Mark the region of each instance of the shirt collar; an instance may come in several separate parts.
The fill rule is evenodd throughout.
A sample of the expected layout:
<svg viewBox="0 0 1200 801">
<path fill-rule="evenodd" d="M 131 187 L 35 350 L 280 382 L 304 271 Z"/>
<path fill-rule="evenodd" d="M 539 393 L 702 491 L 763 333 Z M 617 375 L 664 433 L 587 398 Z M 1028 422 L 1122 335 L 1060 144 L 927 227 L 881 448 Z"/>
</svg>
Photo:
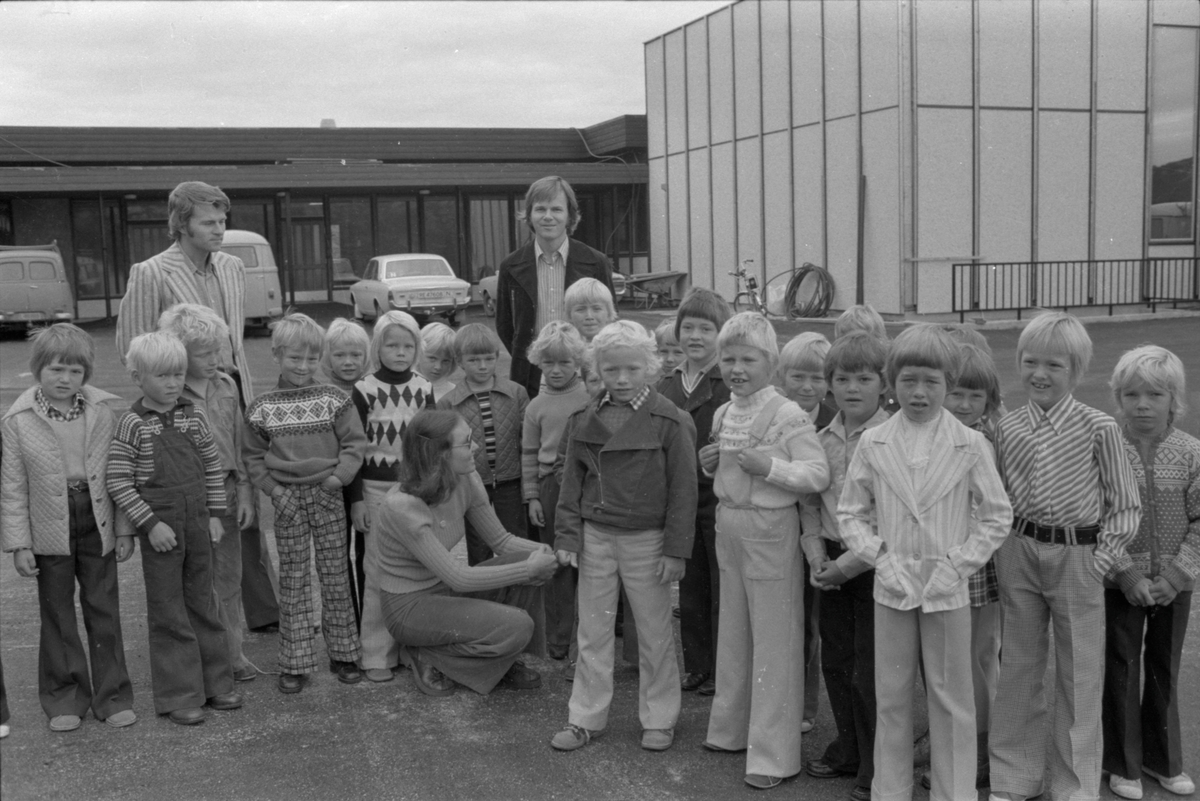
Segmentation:
<svg viewBox="0 0 1200 801">
<path fill-rule="evenodd" d="M 84 410 L 84 399 L 81 392 L 74 393 L 71 408 L 65 413 L 50 404 L 39 386 L 34 396 L 38 407 L 47 418 L 53 421 L 70 422 L 81 416 Z"/>
<path fill-rule="evenodd" d="M 647 383 L 639 393 L 632 398 L 628 404 L 635 411 L 639 410 L 650 394 L 650 387 Z M 598 406 L 602 407 L 607 404 L 617 406 L 624 405 L 612 399 L 610 393 L 606 390 Z"/>
<path fill-rule="evenodd" d="M 1036 428 L 1044 418 L 1056 433 L 1061 433 L 1064 425 L 1074 412 L 1074 408 L 1076 403 L 1072 395 L 1069 393 L 1056 404 L 1049 411 L 1045 411 L 1033 401 L 1029 401 L 1027 406 L 1031 427 Z"/>
<path fill-rule="evenodd" d="M 178 248 L 185 262 L 193 271 L 202 275 L 207 275 L 212 269 L 213 263 L 212 254 L 210 253 L 206 256 L 205 261 L 199 266 L 194 263 L 187 254 L 185 250 L 176 242 L 175 246 Z"/>
<path fill-rule="evenodd" d="M 561 255 L 563 264 L 565 266 L 569 250 L 569 237 L 565 237 L 557 252 Z M 540 263 L 542 255 L 545 255 L 540 245 L 540 242 L 534 237 L 535 261 Z"/>
</svg>

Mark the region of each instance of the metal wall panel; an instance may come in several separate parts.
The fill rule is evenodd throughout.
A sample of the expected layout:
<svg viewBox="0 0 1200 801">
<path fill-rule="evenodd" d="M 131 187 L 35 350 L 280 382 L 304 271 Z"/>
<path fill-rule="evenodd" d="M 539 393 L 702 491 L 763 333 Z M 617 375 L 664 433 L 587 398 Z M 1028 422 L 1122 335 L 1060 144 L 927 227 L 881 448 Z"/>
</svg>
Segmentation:
<svg viewBox="0 0 1200 801">
<path fill-rule="evenodd" d="M 681 153 L 668 156 L 668 168 L 667 172 L 669 204 L 668 211 L 668 224 L 670 236 L 669 269 L 687 272 L 690 259 L 688 168 L 687 153 Z"/>
<path fill-rule="evenodd" d="M 753 138 L 738 142 L 736 150 L 737 187 L 737 261 L 754 258 L 756 269 L 761 273 L 764 262 L 763 244 L 762 159 L 759 139 Z"/>
<path fill-rule="evenodd" d="M 650 271 L 658 271 L 668 269 L 669 260 L 668 255 L 669 232 L 668 227 L 668 200 L 666 188 L 667 163 L 665 157 L 654 159 L 649 162 L 649 174 L 648 193 L 649 199 Z"/>
<path fill-rule="evenodd" d="M 986 262 L 1030 261 L 1032 242 L 1032 112 L 1016 110 L 985 110 L 980 111 L 979 224 L 979 253 Z"/>
<path fill-rule="evenodd" d="M 896 105 L 898 101 L 899 62 L 898 41 L 900 5 L 896 0 L 877 0 L 861 4 L 862 84 L 862 110 L 869 111 Z"/>
<path fill-rule="evenodd" d="M 1032 0 L 980 0 L 977 6 L 979 21 L 979 103 L 986 106 L 1032 107 L 1032 79 L 1033 9 Z"/>
<path fill-rule="evenodd" d="M 825 242 L 824 195 L 822 181 L 824 159 L 821 127 L 816 124 L 793 130 L 793 212 L 794 258 L 799 263 L 812 262 L 825 267 Z"/>
<path fill-rule="evenodd" d="M 788 16 L 790 4 L 786 3 L 769 2 L 761 4 L 763 131 L 772 132 L 787 128 L 791 119 L 790 70 L 790 48 Z"/>
<path fill-rule="evenodd" d="M 1089 114 L 1045 111 L 1040 113 L 1038 153 L 1038 210 L 1037 215 L 1038 261 L 1086 259 L 1088 250 L 1089 194 Z"/>
<path fill-rule="evenodd" d="M 1145 116 L 1140 114 L 1113 114 L 1099 113 L 1097 117 L 1096 145 L 1095 218 L 1094 254 L 1097 259 L 1141 258 L 1144 226 L 1145 170 L 1144 152 L 1145 142 Z"/>
<path fill-rule="evenodd" d="M 1037 8 L 1039 29 L 1038 82 L 1040 108 L 1090 109 L 1091 53 L 1091 3 L 1078 0 L 1039 0 Z"/>
<path fill-rule="evenodd" d="M 949 278 L 951 261 L 971 255 L 973 238 L 973 191 L 972 112 L 968 110 L 946 109 L 920 109 L 918 113 L 917 172 L 917 243 L 920 260 L 917 264 L 917 311 L 923 313 L 950 311 L 951 284 Z"/>
<path fill-rule="evenodd" d="M 922 0 L 916 4 L 916 101 L 920 104 L 955 105 L 969 106 L 972 102 L 973 57 L 972 52 L 972 8 L 969 0 Z"/>
<path fill-rule="evenodd" d="M 842 308 L 854 304 L 856 295 L 857 213 L 858 178 L 857 167 L 858 140 L 856 118 L 849 117 L 827 123 L 826 192 L 828 255 L 827 269 L 833 274 L 837 287 L 834 308 Z"/>
<path fill-rule="evenodd" d="M 791 147 L 788 132 L 778 132 L 763 136 L 763 190 L 764 202 L 763 213 L 765 246 L 764 265 L 767 278 L 789 271 L 793 265 L 791 224 L 792 220 Z M 782 279 L 776 284 L 784 285 L 787 279 Z"/>
<path fill-rule="evenodd" d="M 823 76 L 822 53 L 823 42 L 821 22 L 821 4 L 815 1 L 791 4 L 792 88 L 792 122 L 796 127 L 820 121 L 822 112 L 822 84 Z"/>
<path fill-rule="evenodd" d="M 1152 0 L 1153 8 L 1153 24 L 1160 24 L 1192 26 L 1200 26 L 1200 4 L 1192 0 Z"/>
<path fill-rule="evenodd" d="M 713 230 L 712 209 L 713 189 L 710 183 L 709 152 L 705 149 L 692 151 L 688 156 L 690 212 L 691 218 L 691 264 L 689 270 L 692 284 L 711 288 L 713 284 Z"/>
<path fill-rule="evenodd" d="M 652 159 L 664 155 L 666 144 L 666 112 L 664 90 L 664 41 L 660 37 L 645 44 L 646 101 L 647 115 L 648 157 Z"/>
<path fill-rule="evenodd" d="M 836 1 L 822 3 L 824 11 L 826 119 L 833 119 L 853 114 L 858 111 L 858 58 L 857 3 Z"/>
<path fill-rule="evenodd" d="M 710 61 L 709 65 L 711 130 L 710 141 L 714 143 L 729 142 L 733 137 L 734 128 L 733 115 L 733 67 L 732 14 L 731 7 L 727 7 L 709 16 L 709 35 L 708 42 Z"/>
<path fill-rule="evenodd" d="M 738 138 L 757 135 L 761 129 L 762 100 L 761 95 L 760 44 L 758 18 L 759 3 L 743 2 L 733 5 L 735 120 L 735 131 Z"/>
<path fill-rule="evenodd" d="M 688 131 L 689 147 L 694 148 L 709 145 L 709 97 L 707 19 L 702 19 L 685 27 L 686 37 Z"/>
<path fill-rule="evenodd" d="M 734 171 L 733 147 L 730 142 L 712 147 L 712 228 L 714 259 L 714 290 L 728 298 L 733 298 L 733 279 L 726 274 L 737 264 L 737 216 Z"/>
<path fill-rule="evenodd" d="M 687 146 L 686 70 L 684 56 L 684 34 L 682 28 L 665 36 L 664 50 L 666 127 L 667 152 L 671 154 L 683 151 Z"/>
<path fill-rule="evenodd" d="M 864 299 L 880 312 L 902 313 L 900 277 L 903 267 L 900 246 L 900 126 L 899 110 L 894 108 L 863 115 L 862 122 L 864 163 L 863 170 L 867 180 L 864 225 Z"/>
<path fill-rule="evenodd" d="M 1148 6 L 1138 2 L 1122 3 L 1100 2 L 1097 6 L 1097 105 L 1100 110 L 1145 110 L 1147 101 L 1146 49 L 1148 37 L 1147 28 Z"/>
</svg>

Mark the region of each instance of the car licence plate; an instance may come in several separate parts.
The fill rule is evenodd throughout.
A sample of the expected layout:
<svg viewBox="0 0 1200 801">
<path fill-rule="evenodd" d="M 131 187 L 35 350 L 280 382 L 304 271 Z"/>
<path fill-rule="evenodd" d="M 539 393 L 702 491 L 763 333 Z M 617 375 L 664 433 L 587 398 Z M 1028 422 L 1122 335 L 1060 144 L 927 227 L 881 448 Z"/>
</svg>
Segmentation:
<svg viewBox="0 0 1200 801">
<path fill-rule="evenodd" d="M 446 296 L 444 292 L 438 291 L 426 291 L 424 292 L 416 292 L 410 293 L 410 297 L 414 300 L 432 302 L 440 302 L 446 300 Z"/>
</svg>

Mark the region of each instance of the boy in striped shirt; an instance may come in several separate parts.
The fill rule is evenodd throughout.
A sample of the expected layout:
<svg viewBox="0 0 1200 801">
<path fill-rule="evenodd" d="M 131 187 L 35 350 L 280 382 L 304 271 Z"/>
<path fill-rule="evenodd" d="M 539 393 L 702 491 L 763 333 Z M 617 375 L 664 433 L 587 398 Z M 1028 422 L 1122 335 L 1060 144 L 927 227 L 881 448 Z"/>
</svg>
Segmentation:
<svg viewBox="0 0 1200 801">
<path fill-rule="evenodd" d="M 1078 402 L 1070 394 L 1087 369 L 1093 346 L 1081 322 L 1066 313 L 1052 312 L 1038 316 L 1025 328 L 1018 341 L 1018 368 L 1030 402 L 1004 417 L 997 426 L 996 447 L 1000 471 L 1014 508 L 1013 531 L 995 557 L 1003 611 L 1003 662 L 994 706 L 990 746 L 992 801 L 1020 801 L 1046 791 L 1050 801 L 1098 799 L 1101 774 L 1101 708 L 1105 638 L 1103 579 L 1132 566 L 1126 548 L 1139 527 L 1140 503 L 1136 480 L 1123 449 L 1120 427 L 1110 416 Z M 1055 635 L 1056 704 L 1052 723 L 1047 722 L 1047 703 L 1042 682 L 1048 654 L 1048 630 L 1052 624 Z"/>
</svg>

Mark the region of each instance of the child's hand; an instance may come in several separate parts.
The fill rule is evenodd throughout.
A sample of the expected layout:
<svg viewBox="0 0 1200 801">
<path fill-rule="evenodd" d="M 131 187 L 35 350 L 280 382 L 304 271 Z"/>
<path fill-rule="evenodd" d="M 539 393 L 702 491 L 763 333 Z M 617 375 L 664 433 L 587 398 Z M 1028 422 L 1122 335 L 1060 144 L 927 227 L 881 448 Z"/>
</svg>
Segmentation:
<svg viewBox="0 0 1200 801">
<path fill-rule="evenodd" d="M 772 464 L 771 458 L 754 448 L 745 448 L 740 451 L 737 458 L 738 463 L 742 470 L 748 474 L 758 476 L 765 477 L 769 475 Z"/>
<path fill-rule="evenodd" d="M 578 568 L 578 554 L 563 550 L 559 550 L 554 553 L 560 566 L 569 566 L 573 568 Z"/>
<path fill-rule="evenodd" d="M 209 522 L 209 532 L 211 541 L 214 545 L 219 544 L 224 535 L 224 527 L 221 519 L 215 516 L 211 516 Z"/>
<path fill-rule="evenodd" d="M 1155 604 L 1165 606 L 1169 605 L 1174 601 L 1178 591 L 1171 583 L 1162 576 L 1157 576 L 1151 581 L 1150 592 Z"/>
<path fill-rule="evenodd" d="M 39 571 L 36 565 L 36 559 L 31 549 L 23 548 L 13 553 L 14 566 L 20 576 L 27 577 L 34 577 L 38 575 Z"/>
<path fill-rule="evenodd" d="M 717 469 L 719 462 L 719 445 L 715 443 L 711 443 L 704 446 L 699 450 L 698 455 L 701 468 L 708 473 L 713 473 Z"/>
<path fill-rule="evenodd" d="M 237 514 L 237 523 L 240 530 L 248 529 L 254 521 L 254 513 L 253 490 L 251 489 L 245 491 L 238 489 Z"/>
<path fill-rule="evenodd" d="M 541 586 L 551 579 L 560 567 L 556 556 L 539 551 L 529 553 L 528 559 L 531 573 L 529 584 L 536 586 Z"/>
<path fill-rule="evenodd" d="M 342 481 L 333 475 L 330 475 L 321 482 L 321 486 L 327 491 L 332 493 L 340 491 L 343 487 Z"/>
<path fill-rule="evenodd" d="M 667 584 L 680 580 L 684 577 L 686 568 L 686 563 L 684 559 L 676 557 L 664 556 L 660 560 L 656 573 L 658 576 L 661 584 Z"/>
<path fill-rule="evenodd" d="M 281 484 L 277 484 L 271 491 L 270 496 L 273 501 L 281 497 L 285 490 L 285 486 Z"/>
<path fill-rule="evenodd" d="M 355 530 L 365 533 L 369 533 L 370 529 L 370 517 L 367 505 L 365 501 L 355 501 L 351 506 L 351 518 Z"/>
<path fill-rule="evenodd" d="M 849 579 L 838 565 L 836 561 L 832 560 L 828 560 L 822 564 L 819 571 L 813 574 L 812 578 L 813 584 L 823 590 L 832 589 L 837 589 Z"/>
<path fill-rule="evenodd" d="M 153 528 L 148 536 L 149 543 L 155 551 L 160 553 L 168 551 L 176 546 L 176 537 L 171 527 L 165 523 L 160 521 Z"/>
<path fill-rule="evenodd" d="M 532 525 L 539 527 L 543 527 L 545 523 L 542 506 L 540 500 L 531 498 L 528 502 L 528 516 Z"/>
<path fill-rule="evenodd" d="M 119 536 L 116 540 L 116 558 L 118 563 L 127 561 L 133 555 L 135 546 L 133 536 Z"/>
<path fill-rule="evenodd" d="M 1151 606 L 1156 604 L 1156 600 L 1151 592 L 1151 582 L 1148 578 L 1142 577 L 1132 588 L 1125 592 L 1126 599 L 1132 606 Z"/>
</svg>

